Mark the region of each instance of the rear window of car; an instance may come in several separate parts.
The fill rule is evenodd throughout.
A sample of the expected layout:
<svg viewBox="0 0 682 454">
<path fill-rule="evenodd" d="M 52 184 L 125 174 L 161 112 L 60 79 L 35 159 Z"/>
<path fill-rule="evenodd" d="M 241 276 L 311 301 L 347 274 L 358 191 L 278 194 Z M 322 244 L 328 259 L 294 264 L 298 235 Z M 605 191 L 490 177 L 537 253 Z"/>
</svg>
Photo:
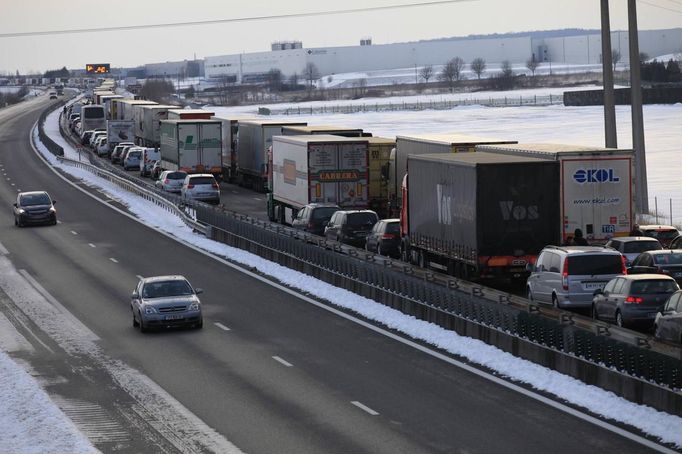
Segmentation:
<svg viewBox="0 0 682 454">
<path fill-rule="evenodd" d="M 643 232 L 647 235 L 659 239 L 666 240 L 670 240 L 674 238 L 679 235 L 679 231 L 675 229 L 664 229 L 658 230 L 650 229 Z"/>
<path fill-rule="evenodd" d="M 622 263 L 621 256 L 616 254 L 588 254 L 584 255 L 569 256 L 568 260 L 568 275 L 593 275 L 622 274 Z"/>
<path fill-rule="evenodd" d="M 376 223 L 378 219 L 376 213 L 362 212 L 360 213 L 349 213 L 347 216 L 347 225 L 354 226 L 359 226 L 372 225 Z"/>
<path fill-rule="evenodd" d="M 141 155 L 141 152 L 139 151 L 131 151 L 128 155 L 129 158 L 137 158 L 139 159 Z"/>
<path fill-rule="evenodd" d="M 151 282 L 144 285 L 142 292 L 142 298 L 155 298 L 175 296 L 185 295 L 189 295 L 193 294 L 192 288 L 187 281 L 181 280 L 174 280 L 168 281 Z"/>
<path fill-rule="evenodd" d="M 387 223 L 385 233 L 398 234 L 400 233 L 400 226 L 399 222 L 390 222 L 392 223 Z"/>
<path fill-rule="evenodd" d="M 658 241 L 632 241 L 624 243 L 624 253 L 639 253 L 651 250 L 659 250 L 663 248 Z"/>
<path fill-rule="evenodd" d="M 190 183 L 196 185 L 212 185 L 215 181 L 213 177 L 194 177 L 190 179 Z"/>
<path fill-rule="evenodd" d="M 176 180 L 184 180 L 184 179 L 187 175 L 186 173 L 182 172 L 172 172 L 167 175 L 168 180 L 169 179 Z"/>
<path fill-rule="evenodd" d="M 674 280 L 643 280 L 633 281 L 630 288 L 630 293 L 639 294 L 662 294 L 673 293 L 679 289 Z"/>
<path fill-rule="evenodd" d="M 654 262 L 659 265 L 667 265 L 669 264 L 678 265 L 682 264 L 682 253 L 672 253 L 668 254 L 658 254 L 654 255 Z"/>
<path fill-rule="evenodd" d="M 315 209 L 314 208 L 312 215 L 312 219 L 318 220 L 321 219 L 329 219 L 335 212 L 339 210 L 339 208 L 333 207 L 320 207 Z"/>
</svg>

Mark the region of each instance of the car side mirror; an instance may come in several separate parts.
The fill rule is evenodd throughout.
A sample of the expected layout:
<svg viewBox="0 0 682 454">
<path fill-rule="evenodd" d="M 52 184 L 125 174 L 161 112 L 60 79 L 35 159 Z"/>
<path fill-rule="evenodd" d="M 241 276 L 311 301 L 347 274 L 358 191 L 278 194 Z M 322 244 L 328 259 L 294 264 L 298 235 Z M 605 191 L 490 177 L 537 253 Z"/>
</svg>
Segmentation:
<svg viewBox="0 0 682 454">
<path fill-rule="evenodd" d="M 13 205 L 16 209 L 17 206 L 17 203 L 15 203 L 17 202 L 13 203 Z"/>
<path fill-rule="evenodd" d="M 195 290 L 195 294 L 201 294 L 203 293 L 203 289 L 201 288 L 196 288 Z"/>
<path fill-rule="evenodd" d="M 527 263 L 526 266 L 526 271 L 531 272 L 533 272 L 535 269 L 535 265 L 531 263 Z"/>
<path fill-rule="evenodd" d="M 57 202 L 58 201 L 54 200 L 52 202 L 53 205 L 57 204 Z"/>
<path fill-rule="evenodd" d="M 135 292 L 132 292 L 131 297 L 133 299 L 139 299 L 139 293 L 137 291 L 133 291 Z"/>
</svg>

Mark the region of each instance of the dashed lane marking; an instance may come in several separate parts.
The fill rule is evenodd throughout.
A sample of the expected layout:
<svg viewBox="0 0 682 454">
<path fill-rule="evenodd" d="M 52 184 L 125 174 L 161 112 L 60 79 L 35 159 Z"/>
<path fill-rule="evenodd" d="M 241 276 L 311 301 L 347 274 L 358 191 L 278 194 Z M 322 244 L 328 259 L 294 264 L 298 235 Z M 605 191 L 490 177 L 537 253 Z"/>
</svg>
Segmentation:
<svg viewBox="0 0 682 454">
<path fill-rule="evenodd" d="M 92 243 L 88 243 L 88 245 L 92 248 L 96 248 L 96 245 Z"/>
<path fill-rule="evenodd" d="M 352 401 L 351 404 L 361 409 L 369 414 L 373 416 L 375 416 L 379 415 L 379 413 L 372 409 L 357 401 Z"/>
<path fill-rule="evenodd" d="M 293 367 L 293 364 L 290 363 L 278 356 L 272 356 L 273 359 L 278 362 L 287 367 Z"/>
<path fill-rule="evenodd" d="M 114 263 L 118 263 L 118 260 L 112 257 L 111 257 L 108 259 Z"/>
<path fill-rule="evenodd" d="M 230 328 L 229 328 L 221 323 L 219 322 L 215 322 L 214 325 L 221 329 L 225 331 L 230 331 Z"/>
<path fill-rule="evenodd" d="M 73 230 L 69 231 L 71 232 L 71 234 L 75 235 L 79 235 L 77 234 L 79 233 Z"/>
</svg>

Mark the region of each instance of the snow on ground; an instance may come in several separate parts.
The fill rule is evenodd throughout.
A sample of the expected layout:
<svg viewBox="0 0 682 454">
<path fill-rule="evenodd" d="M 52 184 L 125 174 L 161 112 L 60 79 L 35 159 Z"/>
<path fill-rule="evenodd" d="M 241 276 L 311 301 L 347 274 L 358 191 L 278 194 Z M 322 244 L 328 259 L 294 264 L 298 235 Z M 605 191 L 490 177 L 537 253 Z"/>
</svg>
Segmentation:
<svg viewBox="0 0 682 454">
<path fill-rule="evenodd" d="M 377 136 L 393 138 L 397 135 L 452 132 L 471 135 L 516 140 L 527 143 L 532 142 L 562 143 L 589 146 L 604 146 L 603 106 L 574 107 L 559 105 L 527 107 L 485 107 L 473 105 L 444 110 L 363 112 L 350 114 L 274 115 L 266 118 L 291 121 L 305 121 L 313 125 L 333 125 L 360 128 Z M 659 223 L 670 223 L 670 202 L 672 199 L 672 216 L 675 224 L 682 224 L 682 185 L 680 179 L 679 154 L 682 149 L 682 104 L 669 105 L 643 105 L 650 210 L 653 211 L 657 201 L 660 215 Z M 558 96 L 565 89 L 536 89 L 507 92 L 490 92 L 410 97 L 382 98 L 375 100 L 350 101 L 355 105 L 365 104 L 370 108 L 376 102 L 408 102 L 463 98 L 468 96 L 482 98 L 489 96 L 528 97 L 552 93 Z M 618 145 L 622 148 L 632 147 L 630 106 L 616 106 L 618 133 Z M 210 107 L 217 115 L 224 116 L 236 115 L 257 116 L 257 106 L 240 106 L 236 107 Z M 324 104 L 328 106 L 335 102 L 304 103 L 308 106 Z"/>
<path fill-rule="evenodd" d="M 682 418 L 629 402 L 611 393 L 527 361 L 515 357 L 483 342 L 462 336 L 432 324 L 414 318 L 355 294 L 335 287 L 306 275 L 281 266 L 244 251 L 208 239 L 194 233 L 175 217 L 153 204 L 133 196 L 88 172 L 61 164 L 39 143 L 40 152 L 54 165 L 87 181 L 127 204 L 131 211 L 144 222 L 153 225 L 182 241 L 259 271 L 275 278 L 287 285 L 324 299 L 339 307 L 347 308 L 361 315 L 454 354 L 459 355 L 474 363 L 482 365 L 506 377 L 524 383 L 609 419 L 630 425 L 667 443 L 682 447 Z M 424 118 L 420 116 L 429 112 L 403 113 L 385 119 L 386 114 L 369 116 L 365 114 L 344 116 L 344 123 L 373 124 L 373 131 L 388 135 L 400 127 L 415 132 L 426 126 L 428 130 L 445 131 L 456 130 L 462 119 L 450 118 L 454 112 L 434 112 L 441 119 L 434 125 L 429 124 L 439 118 L 435 116 Z M 463 109 L 482 130 L 492 129 L 500 133 L 509 130 L 514 131 L 522 125 L 507 108 L 490 119 L 484 109 Z M 534 122 L 552 114 L 555 121 L 570 125 L 575 135 L 582 137 L 580 118 L 585 114 L 578 112 L 559 115 L 558 110 L 525 108 L 527 119 L 525 129 L 534 131 L 537 127 Z M 65 144 L 65 153 L 69 156 L 77 156 L 77 152 L 64 143 L 58 132 L 58 113 L 47 117 L 46 128 L 52 139 Z M 30 418 L 20 414 L 9 419 L 8 424 L 34 426 Z M 664 110 L 658 113 L 661 119 L 680 110 L 674 111 Z M 545 136 L 554 136 L 550 130 L 544 132 Z M 391 122 L 401 120 L 399 127 Z"/>
</svg>

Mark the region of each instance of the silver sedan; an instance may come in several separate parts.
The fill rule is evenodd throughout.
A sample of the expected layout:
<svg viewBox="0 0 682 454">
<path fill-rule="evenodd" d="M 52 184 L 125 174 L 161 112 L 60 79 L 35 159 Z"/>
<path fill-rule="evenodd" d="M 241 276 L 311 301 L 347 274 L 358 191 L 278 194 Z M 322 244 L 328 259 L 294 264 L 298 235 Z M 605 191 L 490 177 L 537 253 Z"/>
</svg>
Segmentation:
<svg viewBox="0 0 682 454">
<path fill-rule="evenodd" d="M 191 326 L 201 330 L 203 322 L 201 303 L 197 295 L 202 293 L 201 288 L 194 289 L 184 276 L 176 275 L 168 275 L 142 278 L 138 283 L 131 296 L 132 321 L 134 327 L 139 327 L 141 332 L 146 332 L 153 328 L 160 328 L 182 326 Z"/>
</svg>

